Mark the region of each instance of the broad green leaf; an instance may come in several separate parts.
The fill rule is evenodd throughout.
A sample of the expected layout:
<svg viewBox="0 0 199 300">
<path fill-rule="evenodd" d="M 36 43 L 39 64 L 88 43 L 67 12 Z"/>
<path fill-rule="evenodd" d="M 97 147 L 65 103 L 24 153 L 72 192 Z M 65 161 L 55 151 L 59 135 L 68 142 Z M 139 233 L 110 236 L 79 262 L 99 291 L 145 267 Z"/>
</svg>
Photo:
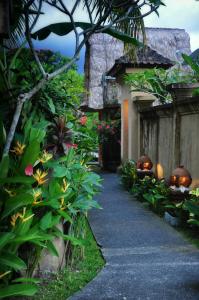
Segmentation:
<svg viewBox="0 0 199 300">
<path fill-rule="evenodd" d="M 41 282 L 41 280 L 37 278 L 31 278 L 25 277 L 22 277 L 12 280 L 12 283 L 20 283 L 24 282 L 35 283 L 36 284 Z"/>
<path fill-rule="evenodd" d="M 28 210 L 28 212 L 27 212 L 25 217 L 27 218 L 30 217 L 26 222 L 19 222 L 15 228 L 15 234 L 21 236 L 22 236 L 28 233 L 33 221 L 33 214 L 32 210 Z"/>
<path fill-rule="evenodd" d="M 61 216 L 59 215 L 55 215 L 57 216 L 52 216 L 52 218 L 51 227 L 55 226 L 59 223 L 60 223 Z"/>
<path fill-rule="evenodd" d="M 52 219 L 52 212 L 49 212 L 43 216 L 40 222 L 40 228 L 45 231 L 47 229 L 51 227 Z"/>
<path fill-rule="evenodd" d="M 9 167 L 9 156 L 7 155 L 3 155 L 2 159 L 0 163 L 0 178 L 6 178 L 6 177 L 8 173 Z"/>
<path fill-rule="evenodd" d="M 73 221 L 70 215 L 64 211 L 63 210 L 59 210 L 58 213 L 63 217 L 65 221 L 72 223 Z"/>
<path fill-rule="evenodd" d="M 185 205 L 186 209 L 188 209 L 189 212 L 197 216 L 199 216 L 199 205 L 197 205 L 187 201 Z"/>
<path fill-rule="evenodd" d="M 89 200 L 85 197 L 80 200 L 75 201 L 72 206 L 72 208 L 76 208 L 80 210 L 85 211 L 89 210 L 93 208 L 97 208 L 99 209 L 102 207 L 96 202 L 98 201 L 93 200 Z"/>
<path fill-rule="evenodd" d="M 1 299 L 13 296 L 32 296 L 37 292 L 37 288 L 36 285 L 30 284 L 11 284 L 13 285 L 9 285 L 3 288 L 1 288 L 0 293 L 0 299 Z"/>
<path fill-rule="evenodd" d="M 82 239 L 73 237 L 73 236 L 68 235 L 64 235 L 62 236 L 64 240 L 68 240 L 75 246 L 85 246 L 89 243 L 87 241 Z"/>
<path fill-rule="evenodd" d="M 198 77 L 199 75 L 199 66 L 193 59 L 193 58 L 185 54 L 182 54 L 182 56 L 184 60 L 192 69 L 197 75 Z"/>
<path fill-rule="evenodd" d="M 24 174 L 25 170 L 26 167 L 31 164 L 32 165 L 39 159 L 40 149 L 40 142 L 37 141 L 39 140 L 33 140 L 26 149 L 24 154 L 22 158 L 20 169 L 21 174 Z"/>
<path fill-rule="evenodd" d="M 74 30 L 74 26 L 71 22 L 65 22 L 63 23 L 58 23 L 49 25 L 37 31 L 33 34 L 32 33 L 32 38 L 40 40 L 44 40 L 45 39 L 52 33 L 62 36 L 69 34 L 70 32 Z M 104 34 L 105 33 L 106 33 L 122 41 L 127 43 L 131 43 L 136 46 L 140 46 L 141 44 L 138 40 L 113 28 L 109 28 L 105 29 L 104 27 L 100 26 L 99 25 L 98 29 L 102 29 Z M 76 22 L 75 25 L 77 27 L 79 27 L 84 30 L 87 29 L 91 28 L 94 26 L 92 24 L 84 22 Z"/>
<path fill-rule="evenodd" d="M 32 242 L 32 243 L 37 242 L 51 240 L 53 239 L 53 236 L 46 234 L 38 232 L 39 233 L 27 234 L 23 236 L 17 237 L 12 240 L 12 243 L 17 243 Z"/>
<path fill-rule="evenodd" d="M 1 115 L 0 117 L 0 146 L 1 148 L 4 144 L 6 140 L 6 133 L 2 119 Z"/>
<path fill-rule="evenodd" d="M 2 214 L 2 218 L 4 218 L 11 214 L 12 213 L 17 209 L 24 207 L 32 203 L 33 203 L 33 196 L 27 193 L 23 193 L 25 194 L 20 194 L 13 197 L 8 198 L 5 204 L 5 208 Z"/>
<path fill-rule="evenodd" d="M 61 189 L 60 185 L 57 180 L 58 179 L 54 179 L 50 181 L 49 186 L 49 196 L 51 199 L 55 196 L 59 195 L 61 193 Z"/>
<path fill-rule="evenodd" d="M 194 225 L 199 226 L 199 220 L 193 219 L 189 219 L 188 222 L 189 224 L 193 224 Z"/>
<path fill-rule="evenodd" d="M 15 183 L 13 184 L 18 183 L 32 185 L 35 181 L 36 180 L 32 177 L 24 176 L 15 176 L 17 177 L 4 178 L 0 178 L 0 183 L 4 184 L 5 183 Z"/>
<path fill-rule="evenodd" d="M 11 240 L 15 237 L 15 234 L 10 232 L 1 232 L 0 235 L 0 250 Z"/>
<path fill-rule="evenodd" d="M 6 266 L 10 267 L 16 270 L 26 269 L 27 267 L 25 263 L 22 259 L 15 255 L 4 251 L 5 252 L 1 253 L 0 260 L 0 264 Z"/>
<path fill-rule="evenodd" d="M 67 168 L 63 166 L 56 166 L 54 169 L 53 176 L 56 177 L 62 177 L 66 176 L 66 175 L 68 172 Z"/>
<path fill-rule="evenodd" d="M 57 250 L 52 241 L 48 241 L 46 244 L 48 251 L 54 256 L 60 257 L 59 256 L 59 254 Z"/>
<path fill-rule="evenodd" d="M 56 112 L 56 109 L 54 104 L 51 98 L 48 98 L 48 103 L 47 101 L 50 110 L 52 113 L 53 114 L 57 113 Z"/>
</svg>

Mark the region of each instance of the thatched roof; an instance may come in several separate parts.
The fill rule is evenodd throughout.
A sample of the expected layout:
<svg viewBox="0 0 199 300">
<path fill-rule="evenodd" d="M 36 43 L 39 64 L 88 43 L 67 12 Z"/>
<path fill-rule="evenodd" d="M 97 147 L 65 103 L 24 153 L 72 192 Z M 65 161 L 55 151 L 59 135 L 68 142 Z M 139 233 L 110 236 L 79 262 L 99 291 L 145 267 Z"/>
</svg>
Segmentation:
<svg viewBox="0 0 199 300">
<path fill-rule="evenodd" d="M 85 66 L 85 70 L 86 86 L 88 90 L 87 97 L 85 100 L 84 105 L 94 109 L 101 109 L 104 105 L 103 100 L 102 75 L 108 72 L 112 68 L 115 63 L 115 61 L 124 55 L 124 46 L 122 42 L 115 39 L 111 37 L 106 34 L 94 34 L 90 39 L 87 45 L 86 52 Z M 171 61 L 179 61 L 178 52 L 189 54 L 191 53 L 190 48 L 190 39 L 188 34 L 182 29 L 153 28 L 152 28 L 146 28 L 147 45 L 159 55 Z"/>
</svg>

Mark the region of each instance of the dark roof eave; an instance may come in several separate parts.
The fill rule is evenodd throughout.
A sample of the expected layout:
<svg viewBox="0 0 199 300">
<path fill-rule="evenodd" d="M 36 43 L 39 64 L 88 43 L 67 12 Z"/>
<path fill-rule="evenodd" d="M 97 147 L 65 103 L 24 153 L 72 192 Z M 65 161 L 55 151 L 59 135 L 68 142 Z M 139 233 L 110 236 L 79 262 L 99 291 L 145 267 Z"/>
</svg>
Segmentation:
<svg viewBox="0 0 199 300">
<path fill-rule="evenodd" d="M 168 69 L 174 65 L 172 64 L 162 64 L 154 63 L 156 64 L 144 63 L 115 63 L 113 67 L 107 72 L 107 75 L 112 76 L 118 75 L 124 73 L 125 73 L 126 68 L 153 68 L 157 67 L 165 69 Z"/>
</svg>

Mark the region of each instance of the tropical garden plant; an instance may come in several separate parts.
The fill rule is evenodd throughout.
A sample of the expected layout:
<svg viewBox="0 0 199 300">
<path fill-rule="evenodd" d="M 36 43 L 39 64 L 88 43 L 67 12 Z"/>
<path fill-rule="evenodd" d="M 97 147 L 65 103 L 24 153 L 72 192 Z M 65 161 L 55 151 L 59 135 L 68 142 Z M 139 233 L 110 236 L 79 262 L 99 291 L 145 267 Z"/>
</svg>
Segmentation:
<svg viewBox="0 0 199 300">
<path fill-rule="evenodd" d="M 168 89 L 168 85 L 176 83 L 191 83 L 196 82 L 196 78 L 194 74 L 190 72 L 183 70 L 181 66 L 178 65 L 168 70 L 166 70 L 159 68 L 155 68 L 143 71 L 125 75 L 125 82 L 130 85 L 133 91 L 141 91 L 146 93 L 151 94 L 157 98 L 162 104 L 171 102 L 172 98 L 170 93 Z M 189 56 L 185 56 L 190 62 Z"/>
<path fill-rule="evenodd" d="M 56 1 L 34 0 L 14 0 L 15 19 L 10 38 L 2 42 L 0 46 L 0 86 L 2 115 L 0 119 L 0 148 L 1 154 L 0 171 L 0 192 L 1 196 L 0 207 L 0 299 L 12 296 L 31 296 L 37 291 L 36 280 L 32 278 L 34 274 L 43 251 L 47 249 L 52 255 L 58 255 L 58 250 L 53 243 L 55 238 L 60 238 L 66 241 L 65 248 L 65 254 L 71 255 L 72 248 L 76 245 L 84 246 L 85 240 L 82 219 L 92 207 L 100 207 L 92 198 L 100 186 L 100 177 L 89 171 L 86 163 L 88 159 L 85 145 L 92 127 L 88 131 L 84 130 L 86 126 L 85 118 L 77 111 L 84 89 L 82 88 L 83 78 L 76 73 L 75 64 L 79 57 L 80 52 L 93 33 L 104 32 L 134 46 L 140 45 L 137 39 L 137 34 L 140 30 L 144 31 L 143 18 L 152 12 L 156 12 L 163 2 L 158 0 L 132 1 L 86 1 L 72 1 L 70 5 L 61 0 Z M 43 40 L 51 33 L 66 35 L 72 31 L 75 35 L 76 47 L 72 58 L 68 59 L 49 52 L 35 50 L 33 39 Z M 64 23 L 52 24 L 35 32 L 34 30 L 39 18 L 45 11 L 44 4 L 53 8 L 65 14 L 69 21 Z M 78 6 L 82 5 L 88 16 L 89 22 L 78 22 L 75 18 Z M 144 7 L 148 9 L 143 15 L 141 11 Z M 63 230 L 58 229 L 61 223 Z M 29 49 L 24 49 L 27 44 Z"/>
<path fill-rule="evenodd" d="M 62 0 L 55 1 L 31 0 L 25 0 L 21 2 L 25 25 L 24 35 L 34 57 L 36 64 L 39 78 L 36 84 L 29 88 L 25 93 L 21 92 L 17 95 L 16 108 L 13 119 L 6 141 L 4 149 L 4 154 L 8 154 L 11 146 L 24 103 L 28 101 L 40 91 L 45 86 L 47 82 L 65 71 L 69 70 L 72 65 L 77 61 L 81 50 L 93 33 L 103 32 L 111 35 L 127 43 L 137 46 L 140 44 L 136 38 L 139 30 L 144 31 L 144 27 L 143 18 L 153 12 L 157 12 L 160 5 L 163 5 L 163 2 L 159 0 L 148 0 L 135 2 L 127 1 L 124 3 L 113 0 L 109 3 L 105 1 L 80 1 L 82 0 L 73 1 L 70 6 L 66 5 Z M 51 32 L 61 35 L 66 35 L 71 32 L 75 32 L 76 45 L 73 57 L 69 62 L 64 64 L 52 72 L 48 72 L 45 68 L 35 50 L 32 38 L 41 40 L 46 38 Z M 33 33 L 34 28 L 37 23 L 39 17 L 42 13 L 42 4 L 44 3 L 65 14 L 70 20 L 69 22 L 54 24 L 52 24 Z M 80 4 L 82 5 L 89 18 L 89 22 L 77 22 L 75 18 L 75 12 Z M 33 13 L 31 9 L 33 4 L 37 7 L 34 11 L 35 18 L 31 21 L 30 17 Z M 146 13 L 142 14 L 141 9 L 145 7 L 147 9 Z M 25 42 L 23 42 L 18 52 L 23 48 Z"/>
<path fill-rule="evenodd" d="M 128 161 L 122 165 L 120 172 L 121 176 L 121 179 L 123 184 L 128 190 L 132 188 L 136 183 L 138 179 L 137 174 L 136 166 L 136 162 L 132 160 L 130 160 Z"/>
<path fill-rule="evenodd" d="M 44 140 L 46 133 L 46 128 L 51 125 L 45 120 L 34 122 L 32 117 L 24 126 L 23 134 L 19 134 L 9 157 L 11 164 L 4 162 L 0 180 L 1 188 L 1 214 L 0 218 L 1 242 L 1 256 L 0 260 L 1 268 L 1 278 L 3 281 L 0 294 L 1 298 L 13 295 L 32 295 L 36 290 L 34 280 L 30 279 L 34 273 L 44 248 L 54 255 L 58 255 L 58 251 L 53 244 L 53 238 L 59 237 L 76 245 L 83 245 L 83 239 L 76 238 L 75 225 L 80 215 L 86 214 L 89 209 L 93 207 L 99 207 L 97 203 L 92 199 L 100 185 L 99 176 L 87 171 L 83 155 L 76 153 L 74 147 L 69 147 L 66 155 L 61 155 L 57 158 L 53 151 L 47 152 L 44 148 Z M 70 230 L 66 232 L 59 230 L 56 225 L 68 222 Z M 23 278 L 18 278 L 20 274 L 24 274 Z M 24 289 L 24 283 L 28 283 Z M 82 227 L 78 226 L 78 230 Z"/>
</svg>

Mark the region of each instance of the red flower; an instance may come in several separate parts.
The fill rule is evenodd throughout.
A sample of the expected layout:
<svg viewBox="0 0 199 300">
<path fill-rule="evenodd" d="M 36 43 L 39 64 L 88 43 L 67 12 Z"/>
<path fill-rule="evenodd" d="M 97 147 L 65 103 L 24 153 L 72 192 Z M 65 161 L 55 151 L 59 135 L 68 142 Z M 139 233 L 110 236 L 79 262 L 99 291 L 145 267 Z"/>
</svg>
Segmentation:
<svg viewBox="0 0 199 300">
<path fill-rule="evenodd" d="M 110 127 L 110 125 L 108 125 L 107 124 L 106 129 L 109 129 Z"/>
<path fill-rule="evenodd" d="M 101 130 L 102 129 L 102 125 L 98 125 L 98 130 Z"/>
<path fill-rule="evenodd" d="M 81 124 L 81 125 L 85 125 L 87 122 L 87 116 L 82 116 L 79 121 Z"/>
<path fill-rule="evenodd" d="M 32 165 L 28 165 L 25 169 L 25 174 L 28 176 L 32 176 L 33 174 L 33 166 Z"/>
<path fill-rule="evenodd" d="M 77 149 L 78 147 L 78 145 L 76 144 L 69 143 L 65 143 L 66 147 L 68 148 L 72 148 Z"/>
</svg>

